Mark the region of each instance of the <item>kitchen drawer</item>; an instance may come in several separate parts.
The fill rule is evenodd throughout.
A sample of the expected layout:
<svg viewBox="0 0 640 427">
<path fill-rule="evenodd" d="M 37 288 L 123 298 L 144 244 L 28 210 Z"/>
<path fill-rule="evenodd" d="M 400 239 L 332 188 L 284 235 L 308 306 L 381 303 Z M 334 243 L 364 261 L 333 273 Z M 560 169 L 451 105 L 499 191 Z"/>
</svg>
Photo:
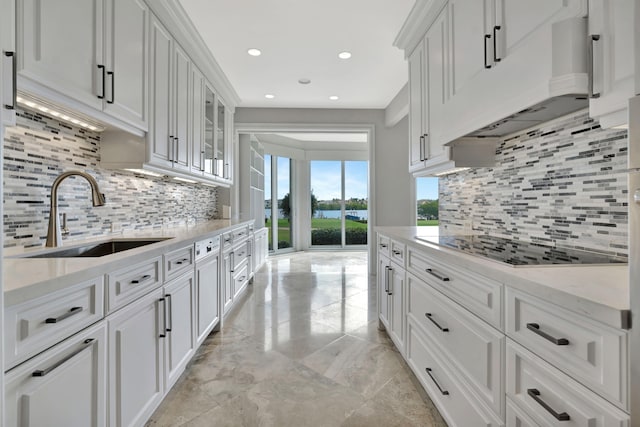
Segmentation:
<svg viewBox="0 0 640 427">
<path fill-rule="evenodd" d="M 233 241 L 234 244 L 241 242 L 243 240 L 248 238 L 249 234 L 249 225 L 245 225 L 247 226 L 240 227 L 232 231 Z"/>
<path fill-rule="evenodd" d="M 405 268 L 405 261 L 406 245 L 395 240 L 391 240 L 390 259 L 395 262 L 403 268 Z"/>
<path fill-rule="evenodd" d="M 415 326 L 411 317 L 408 323 L 407 356 L 406 360 L 450 427 L 489 426 L 504 426 L 503 421 L 470 392 L 464 380 L 458 376 L 440 353 L 434 347 L 430 342 Z"/>
<path fill-rule="evenodd" d="M 485 277 L 465 271 L 437 261 L 415 248 L 408 248 L 407 253 L 407 270 L 419 278 L 423 280 L 454 300 L 499 330 L 503 330 L 502 296 L 503 290 L 502 284 Z"/>
<path fill-rule="evenodd" d="M 506 351 L 507 357 L 507 369 L 506 378 L 507 396 L 513 400 L 532 420 L 541 425 L 557 425 L 593 427 L 614 427 L 628 426 L 629 416 L 618 408 L 510 339 L 507 339 Z M 565 421 L 561 421 L 562 418 L 569 418 Z"/>
<path fill-rule="evenodd" d="M 408 316 L 427 333 L 433 343 L 439 347 L 449 360 L 454 361 L 457 368 L 464 374 L 478 396 L 482 397 L 495 413 L 502 414 L 504 410 L 504 335 L 435 289 L 409 274 L 408 279 Z"/>
<path fill-rule="evenodd" d="M 538 424 L 531 419 L 526 413 L 519 408 L 508 398 L 506 400 L 506 425 L 510 427 L 538 427 Z"/>
<path fill-rule="evenodd" d="M 160 256 L 144 262 L 123 268 L 111 273 L 107 274 L 107 313 L 110 313 L 137 299 L 153 289 L 162 285 L 162 260 Z"/>
<path fill-rule="evenodd" d="M 248 258 L 249 254 L 249 247 L 246 241 L 245 243 L 238 245 L 234 247 L 232 252 L 231 267 L 232 265 L 231 271 L 232 273 L 239 269 L 240 265 Z"/>
<path fill-rule="evenodd" d="M 104 314 L 104 286 L 103 275 L 76 285 L 5 309 L 5 331 L 4 335 L 5 353 L 5 369 L 9 369 L 103 318 Z"/>
<path fill-rule="evenodd" d="M 167 282 L 178 276 L 189 269 L 193 269 L 194 263 L 194 249 L 193 245 L 192 245 L 170 252 L 164 255 L 164 281 Z"/>
<path fill-rule="evenodd" d="M 107 345 L 106 328 L 103 321 L 58 344 L 7 373 L 5 377 L 5 427 L 71 426 L 104 427 L 106 423 L 107 386 L 106 381 L 106 361 Z"/>
<path fill-rule="evenodd" d="M 627 357 L 628 336 L 626 332 L 595 322 L 588 318 L 524 293 L 508 288 L 506 292 L 506 331 L 507 335 L 539 356 L 623 409 L 628 408 Z"/>
<path fill-rule="evenodd" d="M 392 240 L 388 237 L 383 235 L 378 234 L 378 253 L 387 257 L 390 257 L 391 241 Z"/>
<path fill-rule="evenodd" d="M 234 272 L 232 278 L 234 285 L 233 289 L 234 295 L 234 301 L 244 289 L 244 287 L 248 282 L 248 262 L 245 262 L 238 267 Z"/>
</svg>

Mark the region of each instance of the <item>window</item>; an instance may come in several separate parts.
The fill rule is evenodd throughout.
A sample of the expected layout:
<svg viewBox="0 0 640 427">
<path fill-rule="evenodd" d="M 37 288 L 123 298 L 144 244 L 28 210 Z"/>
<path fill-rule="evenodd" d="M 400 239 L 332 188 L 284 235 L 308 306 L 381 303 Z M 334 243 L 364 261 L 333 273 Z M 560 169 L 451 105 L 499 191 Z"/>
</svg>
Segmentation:
<svg viewBox="0 0 640 427">
<path fill-rule="evenodd" d="M 417 220 L 417 226 L 438 226 L 438 178 L 426 177 L 416 178 Z"/>
<path fill-rule="evenodd" d="M 291 159 L 283 157 L 273 156 L 265 153 L 265 225 L 269 230 L 269 250 L 271 251 L 291 248 L 293 245 L 292 234 L 293 202 L 291 194 Z"/>
</svg>

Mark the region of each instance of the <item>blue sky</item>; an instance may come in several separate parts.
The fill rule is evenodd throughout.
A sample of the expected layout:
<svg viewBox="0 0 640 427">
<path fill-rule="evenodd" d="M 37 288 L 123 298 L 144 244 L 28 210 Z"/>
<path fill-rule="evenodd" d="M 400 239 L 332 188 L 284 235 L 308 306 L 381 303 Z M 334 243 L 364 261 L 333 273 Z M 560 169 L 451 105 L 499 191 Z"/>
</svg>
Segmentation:
<svg viewBox="0 0 640 427">
<path fill-rule="evenodd" d="M 339 161 L 311 161 L 311 187 L 318 200 L 329 200 L 341 197 L 341 188 L 340 184 L 341 166 Z M 345 166 L 345 198 L 367 198 L 368 166 L 367 161 L 346 161 Z M 416 191 L 418 199 L 438 199 L 438 178 L 417 178 Z M 289 192 L 289 160 L 285 158 L 278 158 L 278 199 L 282 197 Z M 265 199 L 271 194 L 271 184 L 268 179 L 271 174 L 270 156 L 266 155 L 265 160 Z"/>
</svg>

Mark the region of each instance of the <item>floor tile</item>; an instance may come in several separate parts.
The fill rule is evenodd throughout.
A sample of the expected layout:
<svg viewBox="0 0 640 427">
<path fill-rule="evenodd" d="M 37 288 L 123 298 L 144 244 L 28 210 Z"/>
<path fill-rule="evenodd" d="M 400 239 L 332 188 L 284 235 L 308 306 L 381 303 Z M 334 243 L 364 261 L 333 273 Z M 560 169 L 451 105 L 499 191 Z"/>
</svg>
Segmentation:
<svg viewBox="0 0 640 427">
<path fill-rule="evenodd" d="M 445 427 L 446 425 L 386 333 L 378 328 L 375 278 L 368 275 L 367 252 L 341 252 L 319 251 L 272 256 L 264 267 L 255 274 L 254 280 L 231 313 L 225 318 L 221 330 L 210 335 L 202 345 L 182 376 L 147 423 L 148 427 L 251 426 L 280 427 L 295 426 L 326 427 L 351 426 L 382 427 L 397 426 Z"/>
</svg>

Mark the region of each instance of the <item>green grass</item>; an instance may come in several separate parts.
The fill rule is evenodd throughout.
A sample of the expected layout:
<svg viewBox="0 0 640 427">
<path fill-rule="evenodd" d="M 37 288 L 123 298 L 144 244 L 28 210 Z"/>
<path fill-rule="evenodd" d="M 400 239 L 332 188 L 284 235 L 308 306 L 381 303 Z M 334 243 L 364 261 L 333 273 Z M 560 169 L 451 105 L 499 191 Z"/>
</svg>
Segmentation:
<svg viewBox="0 0 640 427">
<path fill-rule="evenodd" d="M 438 226 L 438 220 L 417 220 L 417 225 L 420 226 Z"/>
<path fill-rule="evenodd" d="M 341 219 L 337 218 L 313 218 L 311 223 L 312 229 L 340 229 L 341 225 Z M 291 238 L 290 225 L 288 219 L 278 219 L 278 240 L 291 242 Z M 345 225 L 347 229 L 367 229 L 367 223 L 363 223 L 346 219 Z M 266 221 L 265 225 L 269 230 L 269 242 L 271 242 L 271 221 L 270 219 Z"/>
</svg>

